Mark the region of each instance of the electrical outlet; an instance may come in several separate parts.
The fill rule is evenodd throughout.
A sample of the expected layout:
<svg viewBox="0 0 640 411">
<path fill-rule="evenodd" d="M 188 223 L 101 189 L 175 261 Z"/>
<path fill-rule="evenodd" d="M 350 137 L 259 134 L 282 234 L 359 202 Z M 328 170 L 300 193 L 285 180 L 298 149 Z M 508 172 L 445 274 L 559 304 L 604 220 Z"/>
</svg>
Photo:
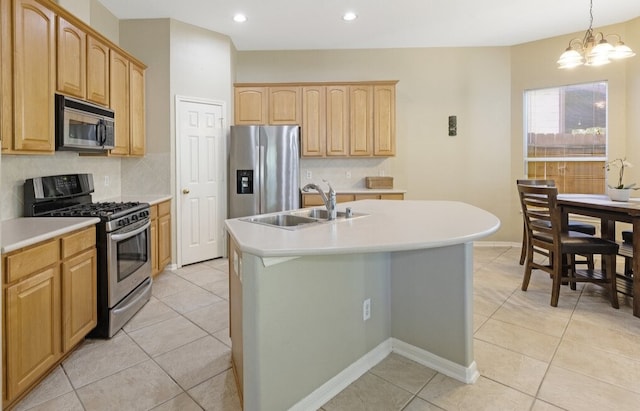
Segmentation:
<svg viewBox="0 0 640 411">
<path fill-rule="evenodd" d="M 110 185 L 110 178 L 107 174 L 105 177 L 104 175 L 104 186 L 106 187 Z"/>
<path fill-rule="evenodd" d="M 367 321 L 371 316 L 371 301 L 368 297 L 368 299 L 364 300 L 363 305 L 363 321 Z"/>
<path fill-rule="evenodd" d="M 349 179 L 352 177 L 351 172 L 352 171 L 346 171 L 345 176 L 348 180 Z"/>
<path fill-rule="evenodd" d="M 306 173 L 306 179 L 310 180 L 311 178 L 312 180 L 312 172 L 309 170 L 307 170 Z"/>
</svg>

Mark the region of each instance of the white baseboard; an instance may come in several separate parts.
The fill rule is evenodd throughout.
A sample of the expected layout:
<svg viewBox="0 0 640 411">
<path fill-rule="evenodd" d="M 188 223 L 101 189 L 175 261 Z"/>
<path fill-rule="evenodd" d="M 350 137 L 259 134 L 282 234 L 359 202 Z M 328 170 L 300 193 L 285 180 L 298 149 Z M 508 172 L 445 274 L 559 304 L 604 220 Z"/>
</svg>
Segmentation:
<svg viewBox="0 0 640 411">
<path fill-rule="evenodd" d="M 467 367 L 458 364 L 433 354 L 418 347 L 411 345 L 399 340 L 392 338 L 392 351 L 402 356 L 412 360 L 459 381 L 469 384 L 475 383 L 480 376 L 475 360 Z"/>
<path fill-rule="evenodd" d="M 392 339 L 388 338 L 372 350 L 346 368 L 289 409 L 289 411 L 300 411 L 317 410 L 328 401 L 335 396 L 385 358 L 392 352 Z"/>
<path fill-rule="evenodd" d="M 475 383 L 480 375 L 474 360 L 469 367 L 465 367 L 394 338 L 389 338 L 339 373 L 289 409 L 289 411 L 301 411 L 316 410 L 338 394 L 385 358 L 392 352 L 412 360 L 459 381 L 469 384 Z"/>
</svg>

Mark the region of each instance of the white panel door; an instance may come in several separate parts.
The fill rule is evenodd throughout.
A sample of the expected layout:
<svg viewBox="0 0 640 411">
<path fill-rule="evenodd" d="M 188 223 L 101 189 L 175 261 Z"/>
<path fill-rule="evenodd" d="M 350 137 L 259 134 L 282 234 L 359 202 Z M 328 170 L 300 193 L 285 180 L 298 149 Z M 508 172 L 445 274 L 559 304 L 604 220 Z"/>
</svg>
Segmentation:
<svg viewBox="0 0 640 411">
<path fill-rule="evenodd" d="M 181 214 L 180 235 L 181 266 L 223 256 L 222 222 L 223 218 L 221 214 L 223 197 L 219 194 L 224 182 L 223 105 L 178 100 L 176 107 L 178 115 L 178 139 L 180 154 L 179 197 Z"/>
</svg>

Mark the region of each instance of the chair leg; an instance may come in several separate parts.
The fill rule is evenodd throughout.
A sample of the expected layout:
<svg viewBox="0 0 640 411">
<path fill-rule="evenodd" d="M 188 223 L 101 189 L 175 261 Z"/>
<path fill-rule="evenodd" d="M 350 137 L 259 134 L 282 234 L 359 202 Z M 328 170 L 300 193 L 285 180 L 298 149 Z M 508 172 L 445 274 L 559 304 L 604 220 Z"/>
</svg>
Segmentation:
<svg viewBox="0 0 640 411">
<path fill-rule="evenodd" d="M 528 246 L 526 225 L 523 230 L 523 235 L 521 251 L 520 259 L 519 264 L 522 265 L 524 264 L 526 257 L 527 250 Z"/>
<path fill-rule="evenodd" d="M 571 255 L 569 256 L 568 257 L 569 261 L 568 272 L 570 279 L 569 278 L 569 283 L 570 289 L 575 291 L 576 289 L 576 285 L 575 276 L 576 278 L 575 269 L 576 271 L 575 264 L 575 255 Z M 592 254 L 590 257 L 592 258 Z"/>
<path fill-rule="evenodd" d="M 603 257 L 606 267 L 606 275 L 610 282 L 611 303 L 613 308 L 619 309 L 619 304 L 617 292 L 616 264 L 615 257 L 614 255 L 604 255 Z"/>
<path fill-rule="evenodd" d="M 560 286 L 561 286 L 563 266 L 562 261 L 562 253 L 553 253 L 553 259 L 552 290 L 551 301 L 550 305 L 557 308 L 559 298 Z"/>
</svg>

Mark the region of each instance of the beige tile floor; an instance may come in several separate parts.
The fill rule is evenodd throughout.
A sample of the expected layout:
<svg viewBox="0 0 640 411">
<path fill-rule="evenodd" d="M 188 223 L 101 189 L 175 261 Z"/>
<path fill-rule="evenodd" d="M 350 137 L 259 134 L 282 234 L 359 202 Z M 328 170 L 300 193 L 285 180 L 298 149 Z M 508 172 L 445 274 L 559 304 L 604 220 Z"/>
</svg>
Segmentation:
<svg viewBox="0 0 640 411">
<path fill-rule="evenodd" d="M 559 307 L 549 307 L 550 279 L 542 273 L 534 273 L 528 293 L 519 290 L 523 267 L 518 265 L 519 249 L 507 247 L 476 247 L 474 286 L 474 351 L 481 377 L 474 385 L 465 385 L 393 353 L 323 406 L 321 410 L 362 411 L 487 410 L 640 410 L 640 320 L 631 315 L 630 300 L 620 295 L 621 310 L 611 308 L 605 292 L 599 287 L 588 285 L 573 291 L 563 286 Z M 230 365 L 230 342 L 228 338 L 228 292 L 226 276 L 227 260 L 215 260 L 160 274 L 154 284 L 152 300 L 111 340 L 87 340 L 29 395 L 15 407 L 20 410 L 239 410 L 240 406 Z"/>
</svg>

